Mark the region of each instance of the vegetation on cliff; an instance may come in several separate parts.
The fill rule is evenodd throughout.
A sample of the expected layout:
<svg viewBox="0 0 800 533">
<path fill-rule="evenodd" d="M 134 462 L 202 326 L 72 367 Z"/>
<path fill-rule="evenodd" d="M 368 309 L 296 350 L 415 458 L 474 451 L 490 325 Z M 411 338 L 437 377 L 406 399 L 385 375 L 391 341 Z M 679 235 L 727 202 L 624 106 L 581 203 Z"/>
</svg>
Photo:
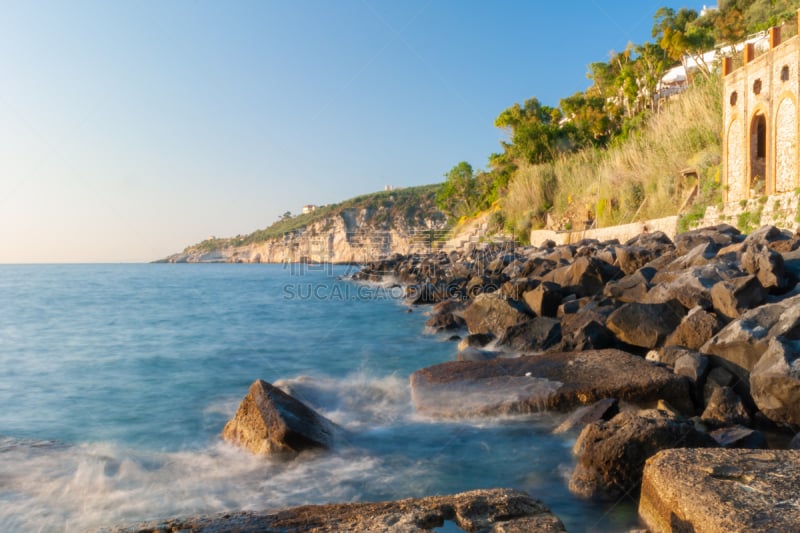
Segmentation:
<svg viewBox="0 0 800 533">
<path fill-rule="evenodd" d="M 430 185 L 396 189 L 357 196 L 339 203 L 316 207 L 314 211 L 294 216 L 287 213 L 269 227 L 255 231 L 249 234 L 228 238 L 210 238 L 184 249 L 184 253 L 195 251 L 209 251 L 264 242 L 282 237 L 287 234 L 301 231 L 317 223 L 351 210 L 365 211 L 367 220 L 376 228 L 387 230 L 402 224 L 410 228 L 425 228 L 430 221 L 439 224 L 445 223 L 445 215 L 436 207 L 436 198 L 442 184 Z"/>
<path fill-rule="evenodd" d="M 589 64 L 587 76 L 592 82 L 587 90 L 562 99 L 557 108 L 544 105 L 534 97 L 500 112 L 494 124 L 508 133 L 508 140 L 501 143 L 503 151 L 489 156 L 488 169 L 474 171 L 466 162 L 459 163 L 447 175 L 447 181 L 438 201 L 451 216 L 466 216 L 500 203 L 502 210 L 493 215 L 524 242 L 532 228 L 570 229 L 585 225 L 604 226 L 675 214 L 685 203 L 693 217 L 706 205 L 719 201 L 721 108 L 721 82 L 713 64 L 703 62 L 703 52 L 741 41 L 748 35 L 793 18 L 800 4 L 797 0 L 728 0 L 700 16 L 695 10 L 662 8 L 654 13 L 653 41 L 639 45 L 631 43 L 621 52 L 612 52 L 608 61 Z M 659 83 L 668 68 L 690 61 L 697 65 L 688 90 L 676 98 L 659 88 Z M 697 192 L 690 201 L 689 195 L 696 185 Z"/>
</svg>

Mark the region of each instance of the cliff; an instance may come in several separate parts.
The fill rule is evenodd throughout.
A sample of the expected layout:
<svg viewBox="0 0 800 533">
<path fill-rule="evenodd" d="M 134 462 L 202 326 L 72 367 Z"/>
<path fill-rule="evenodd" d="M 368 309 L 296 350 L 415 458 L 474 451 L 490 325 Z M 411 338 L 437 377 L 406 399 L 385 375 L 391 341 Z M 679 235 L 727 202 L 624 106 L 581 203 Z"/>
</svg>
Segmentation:
<svg viewBox="0 0 800 533">
<path fill-rule="evenodd" d="M 282 219 L 266 229 L 256 231 L 248 235 L 222 239 L 212 238 L 187 248 L 160 261 L 174 263 L 271 263 L 294 262 L 326 262 L 341 263 L 369 261 L 394 253 L 429 252 L 447 234 L 446 218 L 435 205 L 435 197 L 439 187 L 435 185 L 380 192 L 354 198 L 341 203 L 320 208 L 314 212 Z"/>
</svg>

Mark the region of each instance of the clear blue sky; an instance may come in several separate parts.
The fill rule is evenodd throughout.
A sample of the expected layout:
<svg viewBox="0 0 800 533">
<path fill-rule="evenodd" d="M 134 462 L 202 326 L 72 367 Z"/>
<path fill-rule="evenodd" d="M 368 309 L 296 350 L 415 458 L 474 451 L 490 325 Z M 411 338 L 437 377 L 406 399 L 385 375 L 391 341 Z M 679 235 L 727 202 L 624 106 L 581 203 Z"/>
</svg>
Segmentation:
<svg viewBox="0 0 800 533">
<path fill-rule="evenodd" d="M 266 227 L 285 211 L 299 212 L 304 203 L 327 204 L 392 185 L 409 186 L 443 181 L 443 174 L 462 159 L 482 169 L 489 154 L 498 150 L 503 133 L 493 127 L 494 118 L 506 107 L 533 96 L 550 105 L 588 86 L 587 64 L 608 59 L 609 52 L 649 40 L 654 12 L 661 6 L 701 8 L 703 3 L 642 0 L 502 1 L 443 0 L 195 1 L 2 1 L 0 21 L 0 262 L 92 262 L 147 261 L 163 257 L 210 236 L 230 236 Z"/>
</svg>

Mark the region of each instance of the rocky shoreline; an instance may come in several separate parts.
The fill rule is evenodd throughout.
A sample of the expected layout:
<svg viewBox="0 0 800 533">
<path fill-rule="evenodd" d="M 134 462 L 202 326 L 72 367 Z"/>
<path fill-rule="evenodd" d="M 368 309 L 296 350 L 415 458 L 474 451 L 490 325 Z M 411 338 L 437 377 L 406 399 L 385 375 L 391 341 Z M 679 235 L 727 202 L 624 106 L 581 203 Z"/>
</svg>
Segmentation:
<svg viewBox="0 0 800 533">
<path fill-rule="evenodd" d="M 426 327 L 459 343 L 457 360 L 417 370 L 409 377 L 415 411 L 433 418 L 486 417 L 551 410 L 570 414 L 554 432 L 574 434 L 576 466 L 569 479 L 570 492 L 585 499 L 638 501 L 640 520 L 649 531 L 787 531 L 800 522 L 800 323 L 800 236 L 768 225 L 746 236 L 731 226 L 721 225 L 687 232 L 672 239 L 659 232 L 642 234 L 627 242 L 586 240 L 571 245 L 528 247 L 489 246 L 473 251 L 400 256 L 365 264 L 353 280 L 397 283 L 405 288 L 409 307 L 430 311 Z M 509 488 L 395 502 L 308 506 L 270 514 L 238 513 L 141 525 L 115 531 L 426 531 L 450 521 L 464 531 L 564 531 L 563 524 L 538 501 Z M 257 379 L 222 437 L 255 453 L 294 455 L 308 449 L 324 450 L 347 438 L 343 430 L 282 390 Z"/>
</svg>

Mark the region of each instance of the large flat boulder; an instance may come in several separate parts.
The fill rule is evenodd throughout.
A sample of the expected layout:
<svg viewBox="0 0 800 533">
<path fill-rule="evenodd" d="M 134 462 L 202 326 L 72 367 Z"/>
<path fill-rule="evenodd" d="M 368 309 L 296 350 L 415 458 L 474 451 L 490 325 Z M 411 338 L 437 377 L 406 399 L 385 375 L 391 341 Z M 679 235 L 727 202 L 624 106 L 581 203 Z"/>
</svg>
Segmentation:
<svg viewBox="0 0 800 533">
<path fill-rule="evenodd" d="M 673 449 L 660 452 L 648 460 L 644 469 L 639 508 L 639 515 L 651 533 L 690 531 L 697 533 L 723 533 L 769 531 L 782 532 L 797 531 L 800 523 L 800 508 L 797 504 L 800 481 L 800 450 L 753 450 L 719 449 Z"/>
<path fill-rule="evenodd" d="M 333 443 L 338 429 L 336 425 L 301 402 L 265 381 L 258 379 L 250 387 L 248 393 L 242 401 L 235 416 L 225 425 L 222 434 L 224 440 L 243 447 L 256 454 L 263 455 L 279 453 L 295 453 L 314 448 L 329 448 Z"/>
<path fill-rule="evenodd" d="M 421 369 L 411 375 L 412 400 L 417 411 L 426 415 L 444 417 L 480 416 L 514 413 L 528 413 L 549 410 L 565 411 L 606 398 L 613 398 L 639 404 L 646 404 L 663 399 L 686 413 L 693 412 L 688 380 L 663 368 L 655 366 L 640 357 L 615 349 L 555 353 L 480 361 L 457 361 L 444 363 Z"/>
<path fill-rule="evenodd" d="M 280 532 L 335 533 L 346 531 L 355 533 L 414 532 L 428 531 L 442 526 L 449 522 L 467 532 L 522 533 L 527 532 L 558 533 L 567 531 L 561 521 L 541 502 L 520 491 L 508 489 L 488 489 L 471 491 L 452 495 L 415 498 L 387 502 L 308 505 L 275 512 L 230 512 L 216 515 L 173 519 L 160 522 L 110 529 L 115 533 L 131 533 L 145 531 L 156 533 L 168 533 L 178 531 L 189 531 L 207 533 L 220 533 L 234 531 L 241 533 Z"/>
</svg>

